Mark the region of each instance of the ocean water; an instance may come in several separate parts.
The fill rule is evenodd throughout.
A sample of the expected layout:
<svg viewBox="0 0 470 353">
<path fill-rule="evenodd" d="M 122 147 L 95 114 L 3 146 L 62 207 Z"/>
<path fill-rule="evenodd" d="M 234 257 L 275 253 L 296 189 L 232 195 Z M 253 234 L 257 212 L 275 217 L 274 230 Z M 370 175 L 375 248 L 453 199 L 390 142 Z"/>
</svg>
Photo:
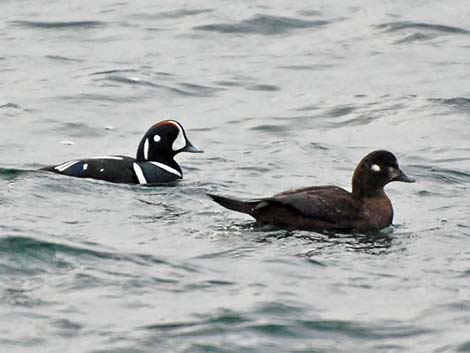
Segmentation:
<svg viewBox="0 0 470 353">
<path fill-rule="evenodd" d="M 139 352 L 470 352 L 470 26 L 468 1 L 301 1 L 239 2 L 206 0 L 198 2 L 150 1 L 58 1 L 4 0 L 0 2 L 0 324 L 0 352 L 75 352 L 80 353 Z M 329 183 L 348 188 L 354 166 L 365 154 L 378 148 L 394 151 L 404 171 L 418 180 L 415 184 L 392 183 L 386 189 L 395 209 L 394 225 L 373 235 L 324 235 L 312 232 L 292 232 L 257 226 L 246 216 L 225 210 L 205 197 L 206 192 L 248 197 L 268 196 L 290 188 Z M 40 167 L 82 157 L 111 154 L 134 155 L 140 138 L 150 125 L 168 117 L 183 123 L 191 140 L 205 149 L 205 154 L 177 156 L 186 178 L 175 186 L 148 188 L 69 178 L 36 171 Z"/>
</svg>

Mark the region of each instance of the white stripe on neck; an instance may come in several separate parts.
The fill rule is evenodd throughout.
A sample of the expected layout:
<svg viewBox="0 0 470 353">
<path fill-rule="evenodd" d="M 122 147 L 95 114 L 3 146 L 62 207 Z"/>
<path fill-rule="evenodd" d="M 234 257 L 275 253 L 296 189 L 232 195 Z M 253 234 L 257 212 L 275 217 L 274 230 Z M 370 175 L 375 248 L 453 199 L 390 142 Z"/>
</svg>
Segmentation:
<svg viewBox="0 0 470 353">
<path fill-rule="evenodd" d="M 170 173 L 178 176 L 181 178 L 182 178 L 182 174 L 177 170 L 169 166 L 159 162 L 154 162 L 152 161 L 148 163 L 150 163 Z"/>
<path fill-rule="evenodd" d="M 145 160 L 148 160 L 149 145 L 149 141 L 148 138 L 146 138 L 144 144 L 144 156 Z"/>
</svg>

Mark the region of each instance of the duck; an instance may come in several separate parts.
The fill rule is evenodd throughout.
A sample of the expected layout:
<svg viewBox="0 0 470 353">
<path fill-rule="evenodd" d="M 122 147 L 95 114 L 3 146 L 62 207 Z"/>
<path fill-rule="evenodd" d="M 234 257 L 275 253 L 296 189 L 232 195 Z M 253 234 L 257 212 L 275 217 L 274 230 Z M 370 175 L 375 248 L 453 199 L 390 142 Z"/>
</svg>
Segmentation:
<svg viewBox="0 0 470 353">
<path fill-rule="evenodd" d="M 183 178 L 183 172 L 174 158 L 180 152 L 200 153 L 204 150 L 190 142 L 182 125 L 177 120 L 163 120 L 151 126 L 143 136 L 137 148 L 136 158 L 118 155 L 110 155 L 100 156 L 83 159 L 73 159 L 60 164 L 44 167 L 39 170 L 72 177 L 96 179 L 113 183 L 121 183 L 147 185 L 165 183 L 177 181 Z"/>
<path fill-rule="evenodd" d="M 377 150 L 365 155 L 355 168 L 352 179 L 352 191 L 350 192 L 340 187 L 331 185 L 306 187 L 282 192 L 270 197 L 248 200 L 243 200 L 207 193 L 218 204 L 228 209 L 250 215 L 259 223 L 290 230 L 303 230 L 327 233 L 366 233 L 380 230 L 391 225 L 393 220 L 394 211 L 390 200 L 384 191 L 384 187 L 391 182 L 397 182 L 414 183 L 414 179 L 409 177 L 400 169 L 397 159 L 393 153 L 385 150 Z"/>
</svg>

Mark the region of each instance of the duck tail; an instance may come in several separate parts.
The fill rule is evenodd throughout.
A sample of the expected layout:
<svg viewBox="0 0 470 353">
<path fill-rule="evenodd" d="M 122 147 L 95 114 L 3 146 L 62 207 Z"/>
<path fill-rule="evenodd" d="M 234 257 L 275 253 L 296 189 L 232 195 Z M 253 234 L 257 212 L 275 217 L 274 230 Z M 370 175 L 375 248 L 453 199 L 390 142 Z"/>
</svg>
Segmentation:
<svg viewBox="0 0 470 353">
<path fill-rule="evenodd" d="M 261 201 L 246 201 L 234 199 L 229 198 L 208 193 L 207 195 L 212 198 L 215 202 L 228 209 L 239 212 L 247 214 L 252 215 L 255 208 L 259 203 Z"/>
</svg>

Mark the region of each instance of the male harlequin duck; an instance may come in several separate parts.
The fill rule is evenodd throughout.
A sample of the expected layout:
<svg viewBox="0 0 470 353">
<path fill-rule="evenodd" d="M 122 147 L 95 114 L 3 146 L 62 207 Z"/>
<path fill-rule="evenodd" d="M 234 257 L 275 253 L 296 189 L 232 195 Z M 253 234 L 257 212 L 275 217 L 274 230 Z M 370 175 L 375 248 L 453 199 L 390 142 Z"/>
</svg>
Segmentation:
<svg viewBox="0 0 470 353">
<path fill-rule="evenodd" d="M 391 202 L 383 190 L 384 186 L 393 181 L 414 182 L 414 180 L 408 177 L 400 170 L 396 157 L 388 151 L 378 150 L 366 155 L 358 164 L 353 175 L 351 193 L 339 187 L 333 186 L 314 186 L 280 193 L 268 198 L 244 201 L 208 194 L 214 201 L 231 210 L 248 214 L 261 223 L 274 225 L 282 228 L 303 230 L 362 233 L 378 230 L 388 226 L 392 223 L 393 215 L 393 210 Z"/>
<path fill-rule="evenodd" d="M 79 160 L 72 160 L 59 165 L 47 167 L 40 169 L 68 176 L 97 179 L 115 183 L 144 184 L 164 183 L 180 179 L 184 176 L 181 169 L 173 157 L 180 152 L 204 152 L 200 148 L 194 145 L 187 139 L 186 134 L 181 124 L 173 120 L 166 120 L 153 125 L 144 135 L 138 147 L 136 159 L 124 156 L 110 156 L 96 157 Z"/>
</svg>

